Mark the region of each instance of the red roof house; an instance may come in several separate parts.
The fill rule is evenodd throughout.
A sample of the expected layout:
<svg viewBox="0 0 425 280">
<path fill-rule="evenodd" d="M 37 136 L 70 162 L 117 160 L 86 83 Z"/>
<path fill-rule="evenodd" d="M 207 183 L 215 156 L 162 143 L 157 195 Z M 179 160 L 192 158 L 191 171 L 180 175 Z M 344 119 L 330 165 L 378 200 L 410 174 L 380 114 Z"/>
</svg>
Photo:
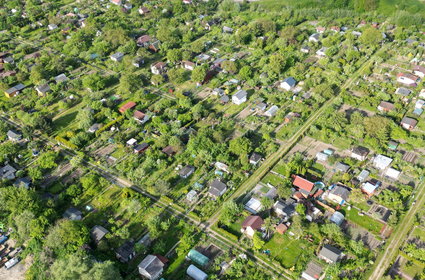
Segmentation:
<svg viewBox="0 0 425 280">
<path fill-rule="evenodd" d="M 259 216 L 250 216 L 246 218 L 242 224 L 241 232 L 246 234 L 247 236 L 252 237 L 253 237 L 256 231 L 260 229 L 264 223 L 263 219 Z"/>
<path fill-rule="evenodd" d="M 132 101 L 131 101 L 129 102 L 128 102 L 125 104 L 120 108 L 119 107 L 119 112 L 122 113 L 126 112 L 126 111 L 135 107 L 136 105 L 136 103 Z"/>
<path fill-rule="evenodd" d="M 308 180 L 296 175 L 294 178 L 293 185 L 298 188 L 301 193 L 306 197 L 310 196 L 310 195 L 314 194 L 315 189 L 314 184 Z"/>
</svg>

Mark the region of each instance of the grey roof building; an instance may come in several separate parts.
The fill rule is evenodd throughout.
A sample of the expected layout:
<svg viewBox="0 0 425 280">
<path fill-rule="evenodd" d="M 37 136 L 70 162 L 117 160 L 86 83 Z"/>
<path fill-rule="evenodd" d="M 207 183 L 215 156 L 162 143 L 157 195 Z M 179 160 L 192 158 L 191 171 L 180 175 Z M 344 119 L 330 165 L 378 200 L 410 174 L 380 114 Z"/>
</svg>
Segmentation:
<svg viewBox="0 0 425 280">
<path fill-rule="evenodd" d="M 15 173 L 17 170 L 13 167 L 10 165 L 8 164 L 1 168 L 0 169 L 0 178 L 4 179 L 11 180 L 15 179 Z"/>
<path fill-rule="evenodd" d="M 82 220 L 82 212 L 76 208 L 75 207 L 71 207 L 67 209 L 63 215 L 64 218 L 71 220 Z"/>
<path fill-rule="evenodd" d="M 19 132 L 17 132 L 13 130 L 9 130 L 7 133 L 7 136 L 9 140 L 14 141 L 18 141 L 22 139 L 22 134 Z"/>
<path fill-rule="evenodd" d="M 227 187 L 224 183 L 217 179 L 215 179 L 210 185 L 209 194 L 215 198 L 219 197 L 225 193 L 227 189 Z"/>
<path fill-rule="evenodd" d="M 119 247 L 116 251 L 116 257 L 122 262 L 127 262 L 134 258 L 136 254 L 135 251 L 135 246 L 134 242 L 128 241 L 127 240 L 124 244 Z"/>
<path fill-rule="evenodd" d="M 150 280 L 155 280 L 159 278 L 163 271 L 163 268 L 165 264 L 161 261 L 159 257 L 154 255 L 147 255 L 138 266 L 139 273 L 143 276 Z"/>
<path fill-rule="evenodd" d="M 310 261 L 307 266 L 307 267 L 303 272 L 301 276 L 301 279 L 308 280 L 321 279 L 321 276 L 323 272 L 323 267 L 317 263 L 313 261 Z"/>
<path fill-rule="evenodd" d="M 109 231 L 103 227 L 99 225 L 95 225 L 91 230 L 90 234 L 94 242 L 97 244 L 105 237 L 105 235 L 109 233 Z"/>
<path fill-rule="evenodd" d="M 195 171 L 195 167 L 191 165 L 186 165 L 185 167 L 180 170 L 179 175 L 179 176 L 183 178 L 187 178 Z"/>
<path fill-rule="evenodd" d="M 334 263 L 338 261 L 341 257 L 342 255 L 342 251 L 328 244 L 325 244 L 319 253 L 319 255 L 318 257 L 324 260 L 328 263 Z"/>
</svg>

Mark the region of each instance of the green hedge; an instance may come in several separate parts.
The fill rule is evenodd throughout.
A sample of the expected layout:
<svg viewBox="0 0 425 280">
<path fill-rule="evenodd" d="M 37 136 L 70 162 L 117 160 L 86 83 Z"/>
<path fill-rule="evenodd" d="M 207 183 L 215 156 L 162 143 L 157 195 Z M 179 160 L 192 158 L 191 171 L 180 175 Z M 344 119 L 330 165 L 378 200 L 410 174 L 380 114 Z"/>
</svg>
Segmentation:
<svg viewBox="0 0 425 280">
<path fill-rule="evenodd" d="M 57 141 L 68 148 L 75 150 L 79 149 L 78 148 L 76 145 L 63 138 L 59 136 L 56 136 L 55 139 Z"/>
<path fill-rule="evenodd" d="M 116 123 L 122 120 L 123 120 L 124 116 L 119 116 L 118 118 L 108 123 L 96 131 L 95 134 L 97 136 L 102 132 L 109 128 Z"/>
<path fill-rule="evenodd" d="M 238 242 L 238 237 L 235 235 L 227 231 L 222 228 L 218 228 L 217 226 L 214 226 L 213 229 L 215 231 L 221 235 L 233 241 Z"/>
</svg>

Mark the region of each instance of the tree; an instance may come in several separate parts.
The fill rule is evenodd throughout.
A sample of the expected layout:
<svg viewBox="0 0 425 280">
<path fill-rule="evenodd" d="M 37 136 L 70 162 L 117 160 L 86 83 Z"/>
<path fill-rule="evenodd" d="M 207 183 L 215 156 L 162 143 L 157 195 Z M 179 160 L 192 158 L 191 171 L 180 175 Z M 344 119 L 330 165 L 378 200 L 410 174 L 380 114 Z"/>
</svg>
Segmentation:
<svg viewBox="0 0 425 280">
<path fill-rule="evenodd" d="M 50 269 L 51 279 L 60 280 L 70 280 L 74 279 L 89 280 L 121 280 L 122 278 L 118 270 L 111 261 L 98 262 L 89 257 L 81 253 L 77 253 L 60 258 L 56 260 L 53 264 Z"/>
<path fill-rule="evenodd" d="M 186 71 L 184 69 L 180 68 L 173 68 L 175 69 L 171 69 L 167 72 L 170 81 L 175 84 L 179 84 L 183 83 L 186 79 L 185 80 L 185 75 Z"/>
<path fill-rule="evenodd" d="M 232 200 L 224 203 L 222 209 L 219 221 L 226 226 L 229 226 L 234 222 L 236 218 L 240 213 L 242 209 L 243 208 L 234 201 Z"/>
<path fill-rule="evenodd" d="M 354 202 L 355 203 L 360 203 L 365 201 L 365 196 L 361 190 L 360 188 L 352 188 L 350 195 L 350 201 Z"/>
<path fill-rule="evenodd" d="M 298 203 L 295 208 L 296 212 L 302 217 L 305 217 L 306 208 L 304 204 Z"/>
<path fill-rule="evenodd" d="M 368 28 L 364 30 L 362 34 L 359 38 L 360 42 L 361 42 L 364 44 L 373 46 L 379 44 L 382 40 L 383 38 L 380 30 L 376 29 L 372 27 L 368 27 Z"/>
<path fill-rule="evenodd" d="M 36 161 L 39 166 L 44 169 L 51 169 L 57 167 L 57 163 L 55 162 L 58 156 L 58 153 L 53 151 L 50 151 L 43 153 L 38 157 L 37 161 Z"/>
<path fill-rule="evenodd" d="M 227 60 L 222 63 L 222 65 L 223 69 L 229 72 L 229 73 L 233 73 L 233 74 L 237 72 L 238 70 L 238 68 L 236 62 L 229 60 Z"/>
<path fill-rule="evenodd" d="M 258 250 L 259 250 L 263 247 L 265 243 L 264 240 L 263 241 L 259 232 L 255 232 L 253 238 L 253 249 Z"/>
<path fill-rule="evenodd" d="M 252 76 L 253 72 L 252 74 L 252 69 L 251 67 L 246 65 L 247 66 L 243 66 L 240 70 L 238 74 L 240 78 L 240 79 L 245 80 L 249 80 Z"/>
<path fill-rule="evenodd" d="M 91 74 L 84 76 L 83 80 L 82 78 L 82 83 L 84 87 L 89 89 L 93 91 L 98 91 L 105 88 L 106 86 L 106 79 L 102 76 L 100 74 L 94 73 L 95 74 Z"/>
<path fill-rule="evenodd" d="M 159 85 L 163 83 L 164 83 L 164 77 L 161 75 L 153 75 L 151 78 L 151 83 L 154 85 Z"/>
<path fill-rule="evenodd" d="M 84 108 L 86 109 L 80 110 L 78 112 L 76 118 L 77 123 L 79 128 L 85 130 L 87 130 L 92 124 L 94 120 L 94 118 L 93 114 L 89 108 Z"/>
<path fill-rule="evenodd" d="M 181 49 L 170 49 L 172 50 L 168 50 L 167 54 L 167 58 L 170 62 L 175 63 L 181 61 L 182 57 L 182 53 Z"/>
<path fill-rule="evenodd" d="M 44 82 L 45 76 L 45 72 L 43 66 L 40 64 L 36 64 L 38 65 L 34 65 L 31 69 L 30 75 L 30 79 L 33 84 L 38 85 Z"/>
<path fill-rule="evenodd" d="M 251 141 L 248 138 L 244 137 L 240 137 L 231 140 L 229 146 L 229 148 L 232 152 L 233 153 L 241 157 L 243 156 L 247 156 L 252 150 L 253 149 Z"/>
<path fill-rule="evenodd" d="M 0 145 L 0 163 L 3 163 L 12 159 L 12 156 L 14 156 L 18 153 L 19 149 L 19 146 L 16 144 L 12 142 L 8 141 L 1 144 Z"/>
<path fill-rule="evenodd" d="M 206 65 L 196 66 L 195 68 L 192 72 L 191 78 L 194 82 L 198 82 L 198 83 L 202 82 L 205 78 L 207 73 L 207 70 Z"/>
<path fill-rule="evenodd" d="M 138 88 L 142 86 L 143 84 L 138 76 L 134 74 L 125 74 L 121 76 L 119 83 L 118 92 L 123 93 L 131 93 L 135 92 Z"/>
<path fill-rule="evenodd" d="M 45 244 L 46 246 L 58 252 L 74 252 L 89 241 L 89 232 L 85 225 L 79 221 L 65 220 L 60 220 L 55 226 L 51 227 L 47 236 L 46 235 Z"/>
<path fill-rule="evenodd" d="M 27 240 L 28 240 L 31 232 L 31 221 L 35 219 L 35 215 L 31 211 L 25 210 L 25 211 L 18 215 L 14 217 L 14 222 L 16 229 L 16 233 L 18 241 L 18 242 L 23 243 Z"/>
<path fill-rule="evenodd" d="M 269 209 L 271 208 L 273 204 L 273 200 L 272 200 L 266 196 L 265 196 L 261 198 L 261 203 L 264 210 Z"/>
</svg>

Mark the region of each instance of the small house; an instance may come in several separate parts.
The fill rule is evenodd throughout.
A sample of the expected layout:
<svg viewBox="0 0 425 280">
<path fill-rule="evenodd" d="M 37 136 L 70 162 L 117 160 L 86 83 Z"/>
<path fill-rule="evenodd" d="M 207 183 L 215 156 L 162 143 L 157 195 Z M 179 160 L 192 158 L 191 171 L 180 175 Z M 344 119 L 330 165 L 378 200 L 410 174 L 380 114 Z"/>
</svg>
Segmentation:
<svg viewBox="0 0 425 280">
<path fill-rule="evenodd" d="M 140 68 L 144 63 L 144 59 L 141 57 L 137 57 L 133 60 L 132 65 L 135 67 Z"/>
<path fill-rule="evenodd" d="M 259 154 L 254 152 L 254 154 L 253 152 L 249 159 L 250 164 L 256 165 L 262 160 L 262 156 Z"/>
<path fill-rule="evenodd" d="M 385 101 L 381 101 L 377 108 L 380 112 L 388 112 L 393 111 L 395 107 L 393 103 Z"/>
<path fill-rule="evenodd" d="M 413 71 L 414 75 L 419 76 L 417 77 L 424 78 L 425 76 L 425 67 L 424 67 L 420 65 L 416 65 L 413 67 Z"/>
<path fill-rule="evenodd" d="M 368 181 L 368 182 L 363 183 L 361 187 L 362 192 L 369 196 L 370 197 L 374 195 L 376 191 L 376 189 L 381 185 L 377 183 L 373 183 Z"/>
<path fill-rule="evenodd" d="M 149 119 L 149 116 L 142 112 L 137 110 L 135 110 L 133 114 L 133 118 L 138 122 L 141 124 L 142 124 L 146 123 Z"/>
<path fill-rule="evenodd" d="M 27 189 L 31 186 L 31 182 L 32 183 L 30 178 L 28 177 L 22 177 L 24 178 L 19 178 L 14 182 L 14 186 L 19 187 L 23 187 Z"/>
<path fill-rule="evenodd" d="M 140 144 L 135 146 L 134 147 L 133 149 L 134 153 L 139 154 L 139 153 L 143 153 L 149 146 L 150 145 L 144 142 Z"/>
<path fill-rule="evenodd" d="M 420 99 L 416 101 L 415 104 L 415 109 L 422 109 L 423 105 L 424 107 L 425 102 L 424 100 Z"/>
<path fill-rule="evenodd" d="M 408 130 L 413 130 L 416 126 L 418 122 L 417 120 L 416 120 L 408 117 L 404 117 L 401 122 L 402 127 Z"/>
<path fill-rule="evenodd" d="M 397 82 L 410 86 L 416 86 L 419 81 L 419 77 L 416 76 L 412 74 L 406 73 L 399 73 L 397 76 Z"/>
<path fill-rule="evenodd" d="M 58 83 L 65 82 L 69 80 L 67 76 L 63 73 L 55 77 L 54 78 L 55 82 Z"/>
<path fill-rule="evenodd" d="M 353 148 L 351 152 L 351 157 L 360 161 L 365 161 L 370 151 L 366 148 L 362 146 L 358 146 L 354 148 Z"/>
<path fill-rule="evenodd" d="M 408 89 L 403 87 L 400 87 L 396 89 L 395 93 L 403 96 L 408 96 L 411 92 L 412 91 Z"/>
<path fill-rule="evenodd" d="M 53 30 L 57 29 L 59 27 L 55 24 L 49 24 L 48 26 L 48 30 L 52 31 Z"/>
<path fill-rule="evenodd" d="M 219 88 L 215 88 L 214 90 L 213 88 L 212 94 L 216 96 L 221 96 L 225 95 L 225 91 L 223 89 Z"/>
<path fill-rule="evenodd" d="M 360 173 L 357 177 L 357 179 L 360 181 L 358 182 L 362 182 L 366 181 L 366 180 L 370 174 L 371 173 L 367 170 L 365 169 L 360 172 Z"/>
<path fill-rule="evenodd" d="M 170 157 L 176 154 L 176 152 L 173 146 L 167 146 L 163 148 L 162 151 L 165 154 Z"/>
<path fill-rule="evenodd" d="M 148 35 L 143 35 L 141 36 L 137 39 L 137 44 L 139 47 L 143 47 L 148 48 L 152 41 L 152 38 Z"/>
<path fill-rule="evenodd" d="M 345 173 L 350 169 L 350 166 L 341 162 L 338 162 L 335 166 L 335 170 L 340 172 Z"/>
<path fill-rule="evenodd" d="M 296 204 L 297 204 L 295 199 L 291 198 L 289 198 L 285 200 L 287 201 L 279 201 L 281 200 L 276 201 L 274 205 L 273 204 L 273 209 L 276 215 L 285 219 L 286 220 L 293 216 L 296 212 L 295 210 Z"/>
<path fill-rule="evenodd" d="M 308 39 L 309 43 L 310 42 L 318 43 L 320 38 L 320 34 L 318 33 L 313 33 L 315 34 L 310 35 Z"/>
<path fill-rule="evenodd" d="M 350 194 L 350 190 L 342 186 L 338 185 L 334 186 L 329 192 L 328 196 L 328 200 L 329 200 L 336 203 L 341 205 L 345 203 L 347 200 Z"/>
<path fill-rule="evenodd" d="M 123 61 L 122 60 L 124 56 L 124 54 L 120 52 L 119 52 L 112 54 L 110 57 L 111 60 L 117 62 Z"/>
<path fill-rule="evenodd" d="M 136 254 L 135 250 L 135 246 L 134 242 L 128 241 L 127 241 L 117 249 L 115 253 L 116 253 L 116 258 L 121 262 L 126 263 L 133 259 L 134 258 Z"/>
<path fill-rule="evenodd" d="M 310 261 L 307 265 L 306 269 L 302 272 L 301 277 L 302 280 L 316 280 L 323 279 L 323 267 L 314 261 Z"/>
<path fill-rule="evenodd" d="M 195 63 L 188 61 L 182 61 L 182 67 L 186 70 L 193 71 L 196 65 Z"/>
<path fill-rule="evenodd" d="M 224 183 L 217 179 L 215 179 L 215 180 L 211 182 L 210 187 L 208 192 L 210 196 L 214 197 L 212 198 L 217 198 L 221 196 L 227 191 L 227 187 Z"/>
<path fill-rule="evenodd" d="M 155 280 L 159 278 L 163 271 L 163 269 L 167 261 L 164 257 L 157 255 L 147 255 L 138 266 L 138 270 L 140 275 L 141 275 L 149 280 Z"/>
<path fill-rule="evenodd" d="M 144 15 L 150 13 L 150 10 L 146 7 L 140 7 L 138 10 L 141 15 Z"/>
<path fill-rule="evenodd" d="M 188 192 L 186 196 L 186 200 L 190 202 L 191 203 L 195 202 L 197 200 L 198 196 L 198 194 L 196 190 L 192 190 Z"/>
<path fill-rule="evenodd" d="M 249 201 L 244 205 L 244 209 L 245 209 L 251 213 L 255 215 L 262 210 L 262 205 L 261 201 L 254 197 L 251 197 Z"/>
<path fill-rule="evenodd" d="M 326 54 L 327 47 L 323 47 L 319 49 L 316 53 L 318 56 L 324 57 L 328 56 Z"/>
<path fill-rule="evenodd" d="M 300 114 L 298 113 L 293 112 L 289 112 L 285 117 L 284 119 L 284 123 L 286 124 L 290 123 L 293 119 L 301 117 L 300 116 Z"/>
<path fill-rule="evenodd" d="M 265 116 L 269 117 L 273 117 L 277 112 L 279 108 L 278 106 L 274 105 L 270 107 L 264 114 Z"/>
<path fill-rule="evenodd" d="M 295 79 L 292 77 L 287 77 L 289 78 L 285 78 L 280 84 L 280 87 L 283 89 L 288 91 L 295 87 L 296 83 L 297 83 Z"/>
<path fill-rule="evenodd" d="M 63 218 L 76 221 L 82 220 L 82 212 L 76 208 L 75 207 L 71 207 L 67 209 L 63 215 Z"/>
<path fill-rule="evenodd" d="M 21 140 L 22 138 L 22 133 L 18 132 L 14 130 L 10 130 L 7 132 L 7 136 L 9 140 L 13 142 L 17 142 Z"/>
<path fill-rule="evenodd" d="M 22 91 L 25 87 L 25 85 L 21 84 L 19 84 L 10 88 L 5 91 L 5 96 L 8 98 L 10 98 L 20 93 L 20 91 Z"/>
<path fill-rule="evenodd" d="M 393 168 L 388 168 L 385 173 L 385 176 L 391 179 L 396 180 L 398 179 L 401 173 L 401 172 Z"/>
<path fill-rule="evenodd" d="M 17 170 L 13 167 L 10 165 L 8 164 L 1 168 L 0 169 L 0 178 L 6 180 L 12 180 L 16 178 L 15 175 L 15 174 Z"/>
<path fill-rule="evenodd" d="M 134 108 L 136 105 L 136 103 L 132 101 L 130 101 L 128 102 L 121 107 L 119 108 L 119 112 L 123 114 L 125 112 L 130 109 Z"/>
<path fill-rule="evenodd" d="M 393 160 L 390 158 L 380 154 L 376 156 L 375 156 L 373 160 L 373 166 L 378 169 L 380 170 L 384 170 L 385 169 L 390 165 Z"/>
<path fill-rule="evenodd" d="M 237 105 L 239 105 L 247 101 L 247 97 L 248 93 L 244 90 L 239 90 L 239 91 L 235 93 L 232 97 L 232 102 Z"/>
<path fill-rule="evenodd" d="M 180 170 L 179 175 L 181 178 L 185 178 L 185 179 L 187 178 L 194 173 L 195 169 L 195 167 L 191 165 L 186 165 L 185 167 Z"/>
<path fill-rule="evenodd" d="M 293 185 L 298 188 L 301 193 L 304 197 L 308 197 L 314 194 L 316 187 L 315 189 L 314 183 L 313 183 L 308 180 L 301 177 L 297 175 L 298 176 L 295 176 L 293 181 Z"/>
<path fill-rule="evenodd" d="M 223 26 L 222 31 L 224 32 L 222 33 L 227 33 L 232 34 L 234 30 L 232 30 L 234 29 L 227 26 Z"/>
<path fill-rule="evenodd" d="M 94 133 L 99 130 L 102 126 L 102 124 L 96 123 L 92 125 L 88 130 L 89 133 Z"/>
<path fill-rule="evenodd" d="M 318 152 L 316 155 L 316 160 L 319 161 L 326 162 L 328 160 L 329 156 L 329 155 L 322 152 Z"/>
<path fill-rule="evenodd" d="M 316 32 L 319 33 L 324 33 L 326 30 L 326 28 L 321 26 L 317 26 L 319 27 L 316 27 Z"/>
<path fill-rule="evenodd" d="M 126 144 L 127 146 L 132 147 L 136 145 L 137 144 L 137 140 L 133 138 L 132 138 L 130 139 L 126 142 Z"/>
<path fill-rule="evenodd" d="M 318 257 L 326 262 L 330 264 L 335 263 L 342 257 L 342 251 L 328 244 L 325 244 L 319 253 Z"/>
<path fill-rule="evenodd" d="M 230 100 L 230 99 L 228 95 L 224 95 L 219 98 L 221 99 L 219 99 L 221 104 L 227 104 Z"/>
<path fill-rule="evenodd" d="M 282 235 L 288 230 L 288 227 L 284 224 L 282 223 L 276 226 L 276 232 Z"/>
<path fill-rule="evenodd" d="M 267 109 L 267 104 L 263 102 L 261 102 L 257 104 L 256 109 L 260 111 L 265 111 L 266 107 Z"/>
<path fill-rule="evenodd" d="M 90 232 L 91 237 L 94 243 L 97 244 L 109 233 L 109 231 L 103 227 L 99 225 L 97 225 L 93 227 Z"/>
<path fill-rule="evenodd" d="M 157 62 L 151 65 L 151 72 L 156 75 L 160 75 L 164 73 L 165 72 L 166 64 L 163 62 Z"/>
<path fill-rule="evenodd" d="M 44 85 L 39 85 L 35 87 L 36 91 L 37 91 L 38 95 L 42 97 L 46 95 L 46 93 L 50 91 L 50 86 L 47 84 L 42 84 Z"/>
<path fill-rule="evenodd" d="M 309 46 L 302 46 L 300 50 L 303 54 L 304 53 L 308 54 L 310 51 L 311 50 Z"/>
<path fill-rule="evenodd" d="M 249 237 L 253 237 L 256 231 L 260 230 L 261 228 L 264 223 L 263 219 L 259 216 L 248 216 L 244 221 L 242 224 L 241 231 L 243 233 Z"/>
<path fill-rule="evenodd" d="M 399 143 L 393 140 L 390 140 L 388 143 L 388 149 L 393 150 L 393 151 L 397 149 L 399 144 Z"/>
</svg>

